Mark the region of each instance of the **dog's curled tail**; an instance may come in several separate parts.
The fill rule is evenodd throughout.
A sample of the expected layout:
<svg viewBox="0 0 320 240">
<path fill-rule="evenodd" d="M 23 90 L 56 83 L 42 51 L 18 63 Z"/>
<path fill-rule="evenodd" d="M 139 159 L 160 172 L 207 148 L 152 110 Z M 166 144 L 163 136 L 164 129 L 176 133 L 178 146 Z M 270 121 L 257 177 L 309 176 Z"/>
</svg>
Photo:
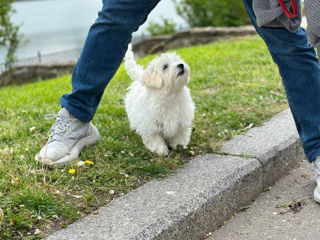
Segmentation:
<svg viewBox="0 0 320 240">
<path fill-rule="evenodd" d="M 137 65 L 136 61 L 135 61 L 131 43 L 128 45 L 128 49 L 125 56 L 124 61 L 124 66 L 128 75 L 129 75 L 132 80 L 137 81 L 140 79 L 141 79 L 143 73 L 143 69 L 141 66 Z"/>
</svg>

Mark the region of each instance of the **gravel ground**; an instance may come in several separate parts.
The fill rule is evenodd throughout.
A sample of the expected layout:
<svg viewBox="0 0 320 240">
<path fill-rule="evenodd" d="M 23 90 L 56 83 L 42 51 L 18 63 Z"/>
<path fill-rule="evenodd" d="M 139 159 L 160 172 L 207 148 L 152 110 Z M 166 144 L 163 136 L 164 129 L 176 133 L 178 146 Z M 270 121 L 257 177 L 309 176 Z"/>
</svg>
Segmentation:
<svg viewBox="0 0 320 240">
<path fill-rule="evenodd" d="M 208 233 L 208 240 L 226 240 L 230 239 L 243 240 L 250 240 L 279 239 L 283 240 L 287 239 L 294 240 L 320 240 L 320 204 L 313 201 L 313 191 L 316 184 L 313 169 L 313 165 L 308 163 L 307 161 L 303 161 L 299 167 L 283 178 L 272 187 L 259 196 L 251 205 L 236 214 L 229 221 L 224 223 L 222 227 L 212 233 Z"/>
</svg>

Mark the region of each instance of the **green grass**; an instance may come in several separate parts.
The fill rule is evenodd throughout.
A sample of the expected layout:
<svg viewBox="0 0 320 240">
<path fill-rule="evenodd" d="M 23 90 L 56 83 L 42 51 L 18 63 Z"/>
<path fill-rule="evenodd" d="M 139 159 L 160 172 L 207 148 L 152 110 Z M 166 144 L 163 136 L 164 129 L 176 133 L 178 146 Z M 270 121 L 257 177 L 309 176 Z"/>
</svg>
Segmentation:
<svg viewBox="0 0 320 240">
<path fill-rule="evenodd" d="M 22 86 L 14 86 L 0 89 L 0 239 L 38 239 L 88 213 L 153 178 L 164 177 L 183 165 L 188 158 L 195 155 L 217 151 L 223 142 L 240 133 L 246 131 L 249 125 L 256 126 L 267 120 L 276 113 L 287 107 L 284 93 L 277 68 L 273 63 L 263 42 L 257 36 L 243 39 L 218 42 L 203 46 L 197 46 L 177 50 L 177 52 L 191 67 L 191 81 L 189 86 L 196 106 L 196 111 L 191 142 L 188 149 L 173 151 L 165 158 L 159 158 L 146 150 L 139 136 L 130 130 L 123 103 L 127 88 L 131 82 L 122 67 L 108 86 L 93 122 L 99 130 L 102 138 L 98 145 L 85 149 L 80 157 L 80 161 L 93 160 L 94 165 L 87 164 L 83 167 L 67 166 L 60 168 L 45 168 L 34 161 L 34 156 L 46 141 L 46 134 L 53 122 L 44 121 L 44 114 L 55 113 L 59 110 L 59 99 L 61 95 L 71 90 L 70 75 L 47 81 L 42 81 Z M 148 56 L 139 62 L 145 65 L 155 56 Z M 75 174 L 68 173 L 71 168 L 77 169 Z M 39 234 L 33 234 L 37 229 L 41 229 Z M 30 133 L 30 127 L 37 127 Z M 114 190 L 115 194 L 110 194 L 109 190 Z"/>
</svg>

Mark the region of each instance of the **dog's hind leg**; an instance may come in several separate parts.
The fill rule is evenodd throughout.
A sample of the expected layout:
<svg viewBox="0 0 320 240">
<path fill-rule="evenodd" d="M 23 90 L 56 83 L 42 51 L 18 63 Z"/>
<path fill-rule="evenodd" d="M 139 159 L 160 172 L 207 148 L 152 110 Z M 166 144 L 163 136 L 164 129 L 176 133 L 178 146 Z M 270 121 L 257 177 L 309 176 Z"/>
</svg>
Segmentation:
<svg viewBox="0 0 320 240">
<path fill-rule="evenodd" d="M 160 156 L 164 156 L 168 155 L 169 151 L 163 138 L 160 134 L 150 134 L 152 135 L 147 135 L 141 136 L 144 144 L 148 150 L 149 149 L 152 152 L 157 154 Z"/>
</svg>

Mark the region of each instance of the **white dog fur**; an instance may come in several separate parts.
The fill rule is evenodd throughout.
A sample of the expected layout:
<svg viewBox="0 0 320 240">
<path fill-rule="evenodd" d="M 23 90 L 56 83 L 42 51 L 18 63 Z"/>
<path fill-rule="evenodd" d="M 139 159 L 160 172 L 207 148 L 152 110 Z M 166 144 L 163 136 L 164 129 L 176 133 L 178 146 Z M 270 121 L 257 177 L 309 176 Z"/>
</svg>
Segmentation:
<svg viewBox="0 0 320 240">
<path fill-rule="evenodd" d="M 179 144 L 186 148 L 190 141 L 191 130 L 195 107 L 190 95 L 190 91 L 187 87 L 190 75 L 190 67 L 185 63 L 174 53 L 166 53 L 157 58 L 152 61 L 145 70 L 135 62 L 133 53 L 130 44 L 125 57 L 125 69 L 133 81 L 125 98 L 125 107 L 130 123 L 131 129 L 136 131 L 141 137 L 145 146 L 151 151 L 161 156 L 165 156 L 169 153 L 166 141 L 174 150 Z"/>
</svg>

